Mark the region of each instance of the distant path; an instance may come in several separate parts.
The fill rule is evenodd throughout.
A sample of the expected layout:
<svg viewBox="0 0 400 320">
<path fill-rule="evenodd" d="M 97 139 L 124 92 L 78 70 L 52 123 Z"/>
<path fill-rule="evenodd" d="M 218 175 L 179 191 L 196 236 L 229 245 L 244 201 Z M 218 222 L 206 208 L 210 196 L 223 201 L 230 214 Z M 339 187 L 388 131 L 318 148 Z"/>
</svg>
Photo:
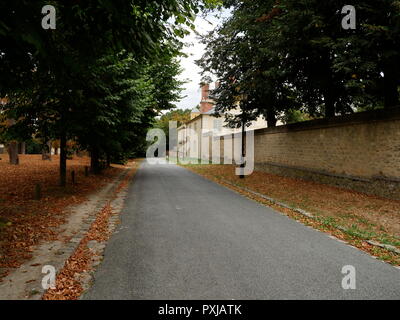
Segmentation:
<svg viewBox="0 0 400 320">
<path fill-rule="evenodd" d="M 311 229 L 272 210 L 177 166 L 153 166 L 143 163 L 131 187 L 119 232 L 113 236 L 107 247 L 104 262 L 96 273 L 94 286 L 84 298 L 89 299 L 400 299 L 400 271 L 371 257 L 365 253 L 330 238 L 325 234 Z M 353 265 L 357 271 L 357 290 L 343 290 L 341 269 L 346 265 Z"/>
</svg>

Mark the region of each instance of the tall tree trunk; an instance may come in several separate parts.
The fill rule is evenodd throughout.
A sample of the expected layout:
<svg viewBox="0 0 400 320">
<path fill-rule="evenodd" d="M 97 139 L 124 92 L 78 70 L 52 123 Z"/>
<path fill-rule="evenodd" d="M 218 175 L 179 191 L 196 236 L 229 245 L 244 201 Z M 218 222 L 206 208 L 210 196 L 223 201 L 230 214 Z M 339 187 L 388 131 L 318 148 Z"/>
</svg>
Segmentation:
<svg viewBox="0 0 400 320">
<path fill-rule="evenodd" d="M 332 118 L 336 116 L 336 112 L 334 94 L 332 88 L 332 84 L 330 84 L 327 80 L 326 84 L 323 89 L 324 96 L 325 114 L 325 118 Z"/>
<path fill-rule="evenodd" d="M 106 163 L 108 169 L 111 165 L 111 158 L 110 154 L 107 154 L 107 162 Z"/>
<path fill-rule="evenodd" d="M 26 154 L 26 143 L 24 142 L 22 142 L 18 144 L 18 153 L 23 155 Z"/>
<path fill-rule="evenodd" d="M 336 97 L 334 76 L 332 68 L 333 62 L 331 56 L 331 52 L 325 48 L 322 53 L 322 59 L 317 62 L 315 66 L 316 70 L 320 70 L 320 74 L 316 80 L 319 82 L 319 87 L 322 93 L 324 100 L 325 111 L 324 114 L 325 118 L 331 118 L 336 116 L 336 112 L 335 101 Z"/>
<path fill-rule="evenodd" d="M 54 149 L 54 155 L 58 155 L 59 151 L 59 149 L 60 148 L 56 147 Z"/>
<path fill-rule="evenodd" d="M 19 165 L 18 147 L 18 143 L 19 142 L 13 141 L 9 143 L 8 149 L 10 164 L 15 165 Z"/>
<path fill-rule="evenodd" d="M 18 142 L 16 141 L 12 141 L 8 143 L 7 152 L 8 150 L 10 164 L 15 165 L 19 165 L 18 148 Z M 7 119 L 7 125 L 10 127 L 14 125 L 15 125 L 16 121 L 13 119 Z"/>
<path fill-rule="evenodd" d="M 389 63 L 384 69 L 384 104 L 385 108 L 389 108 L 393 107 L 400 106 L 399 95 L 398 86 L 399 88 L 399 80 L 394 69 L 395 67 Z M 397 63 L 399 62 L 394 62 Z"/>
<path fill-rule="evenodd" d="M 67 140 L 66 133 L 65 131 L 61 133 L 60 142 L 60 186 L 65 187 L 66 185 L 67 165 Z"/>
<path fill-rule="evenodd" d="M 50 140 L 49 142 L 45 143 L 44 147 L 43 145 L 42 154 L 42 160 L 50 160 L 51 162 L 51 152 L 52 144 Z"/>
<path fill-rule="evenodd" d="M 93 147 L 91 151 L 91 172 L 94 174 L 99 174 L 100 172 L 100 164 L 99 160 L 100 160 L 99 150 L 97 147 Z"/>
<path fill-rule="evenodd" d="M 266 118 L 268 127 L 276 127 L 277 123 L 277 119 L 275 109 L 271 108 L 268 108 Z"/>
<path fill-rule="evenodd" d="M 325 118 L 331 118 L 336 116 L 335 99 L 335 95 L 334 91 L 332 87 L 332 82 L 329 80 L 333 77 L 328 77 L 329 81 L 324 82 L 325 84 L 322 90 L 323 90 L 324 103 L 325 107 Z M 329 73 L 330 75 L 330 70 Z"/>
<path fill-rule="evenodd" d="M 336 113 L 335 106 L 333 99 L 331 98 L 329 94 L 327 95 L 325 95 L 325 118 L 330 118 L 335 117 Z"/>
</svg>

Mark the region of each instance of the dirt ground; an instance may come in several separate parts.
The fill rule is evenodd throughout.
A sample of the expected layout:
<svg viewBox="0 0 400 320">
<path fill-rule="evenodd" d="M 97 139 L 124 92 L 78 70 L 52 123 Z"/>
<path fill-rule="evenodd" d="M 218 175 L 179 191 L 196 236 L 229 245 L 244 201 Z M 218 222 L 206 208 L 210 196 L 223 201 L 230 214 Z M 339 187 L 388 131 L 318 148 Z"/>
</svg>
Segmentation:
<svg viewBox="0 0 400 320">
<path fill-rule="evenodd" d="M 85 177 L 85 166 L 89 165 L 90 158 L 76 158 L 68 161 L 68 185 L 65 189 L 58 186 L 58 166 L 59 158 L 54 155 L 52 161 L 42 161 L 40 155 L 20 155 L 20 165 L 16 166 L 8 164 L 8 155 L 1 155 L 0 166 L 0 280 L 14 268 L 18 267 L 25 261 L 31 258 L 35 246 L 42 241 L 56 240 L 59 232 L 58 227 L 66 222 L 66 213 L 64 209 L 69 206 L 82 203 L 86 200 L 88 195 L 97 190 L 113 179 L 119 173 L 124 170 L 122 166 L 115 166 L 104 171 L 102 175 Z M 39 201 L 35 200 L 35 189 L 37 184 L 40 184 L 42 197 Z M 76 183 L 72 185 L 71 176 L 71 171 L 75 171 Z"/>
</svg>

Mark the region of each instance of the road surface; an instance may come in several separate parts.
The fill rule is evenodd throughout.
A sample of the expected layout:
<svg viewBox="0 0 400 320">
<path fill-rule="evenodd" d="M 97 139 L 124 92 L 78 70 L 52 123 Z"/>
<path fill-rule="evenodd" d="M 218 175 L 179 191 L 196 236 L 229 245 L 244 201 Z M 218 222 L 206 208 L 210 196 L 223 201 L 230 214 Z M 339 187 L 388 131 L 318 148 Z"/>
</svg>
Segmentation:
<svg viewBox="0 0 400 320">
<path fill-rule="evenodd" d="M 143 163 L 130 188 L 119 230 L 111 239 L 106 248 L 104 261 L 95 274 L 94 285 L 83 298 L 90 299 L 263 299 L 400 299 L 400 270 L 374 259 L 367 254 L 331 238 L 327 235 L 307 227 L 287 217 L 182 168 L 171 165 L 151 165 Z M 342 268 L 347 265 L 355 266 L 356 272 L 356 290 L 343 290 L 342 285 Z"/>
</svg>

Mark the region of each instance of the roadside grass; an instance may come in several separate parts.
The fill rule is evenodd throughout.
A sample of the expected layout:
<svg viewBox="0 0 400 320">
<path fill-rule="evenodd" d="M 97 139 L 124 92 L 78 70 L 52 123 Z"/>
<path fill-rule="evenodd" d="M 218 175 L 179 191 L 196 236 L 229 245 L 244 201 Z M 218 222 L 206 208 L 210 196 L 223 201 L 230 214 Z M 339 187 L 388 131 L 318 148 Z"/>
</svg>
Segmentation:
<svg viewBox="0 0 400 320">
<path fill-rule="evenodd" d="M 235 165 L 200 165 L 192 164 L 182 166 L 194 172 L 234 190 L 248 197 L 271 207 L 307 225 L 330 234 L 360 249 L 368 252 L 379 259 L 400 267 L 400 255 L 388 249 L 371 245 L 368 241 L 374 241 L 386 245 L 396 246 L 400 250 L 400 201 L 386 199 L 327 185 L 260 172 L 255 172 L 244 179 L 240 179 L 235 174 Z M 289 209 L 284 208 L 256 195 L 246 192 L 241 188 L 245 188 L 274 199 L 291 207 L 304 210 L 312 214 L 314 218 L 309 218 Z"/>
<path fill-rule="evenodd" d="M 42 241 L 57 239 L 59 227 L 65 222 L 68 215 L 65 208 L 71 205 L 82 203 L 86 200 L 88 195 L 97 190 L 110 181 L 122 170 L 122 166 L 115 166 L 106 170 L 101 175 L 85 177 L 85 168 L 90 162 L 89 158 L 76 158 L 68 161 L 68 184 L 66 188 L 58 187 L 58 163 L 59 157 L 53 156 L 53 161 L 42 161 L 40 155 L 21 155 L 19 166 L 9 165 L 7 155 L 0 162 L 0 280 L 9 273 L 12 268 L 17 268 L 25 261 L 30 258 L 35 245 Z M 41 200 L 35 200 L 35 188 L 37 184 L 41 184 Z M 75 170 L 76 183 L 72 184 L 70 180 L 72 170 Z"/>
</svg>

